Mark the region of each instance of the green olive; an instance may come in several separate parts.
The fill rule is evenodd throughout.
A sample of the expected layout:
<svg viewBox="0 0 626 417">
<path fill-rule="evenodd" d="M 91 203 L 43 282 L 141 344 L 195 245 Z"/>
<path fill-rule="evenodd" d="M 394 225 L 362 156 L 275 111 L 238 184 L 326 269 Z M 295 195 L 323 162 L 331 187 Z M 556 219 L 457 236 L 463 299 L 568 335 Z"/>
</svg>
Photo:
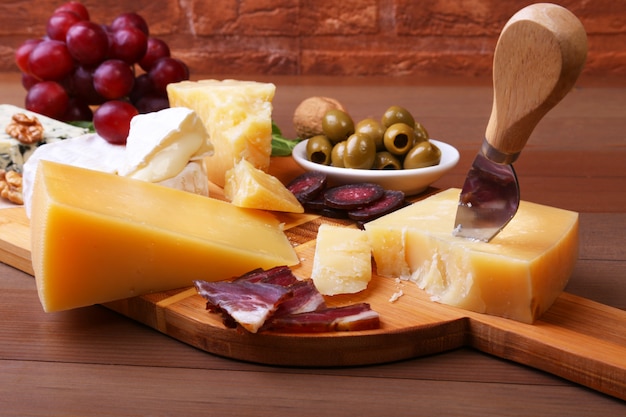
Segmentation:
<svg viewBox="0 0 626 417">
<path fill-rule="evenodd" d="M 367 118 L 358 122 L 355 127 L 355 132 L 360 134 L 370 136 L 374 142 L 376 146 L 377 151 L 381 151 L 384 150 L 383 136 L 385 129 L 380 122 L 372 118 Z"/>
<path fill-rule="evenodd" d="M 407 154 L 405 157 L 403 165 L 404 169 L 422 168 L 439 164 L 441 157 L 441 153 L 440 149 L 429 141 L 423 141 L 414 146 Z"/>
<path fill-rule="evenodd" d="M 344 162 L 344 158 L 346 146 L 346 141 L 341 141 L 333 146 L 331 156 L 331 166 L 336 167 L 345 168 Z"/>
<path fill-rule="evenodd" d="M 402 169 L 402 165 L 400 161 L 396 156 L 392 154 L 387 151 L 381 151 L 376 153 L 376 156 L 373 164 L 372 169 L 387 170 L 397 170 Z"/>
<path fill-rule="evenodd" d="M 414 118 L 410 112 L 406 109 L 400 106 L 390 106 L 385 112 L 382 117 L 381 121 L 384 127 L 387 128 L 394 124 L 399 123 L 404 123 L 410 126 L 414 126 L 415 122 Z"/>
<path fill-rule="evenodd" d="M 405 155 L 410 150 L 414 143 L 415 139 L 415 132 L 413 126 L 402 123 L 396 123 L 386 128 L 384 136 L 384 141 L 385 149 L 391 153 L 398 156 Z"/>
<path fill-rule="evenodd" d="M 343 160 L 345 168 L 364 169 L 371 169 L 373 165 L 376 153 L 375 145 L 373 141 L 370 137 L 358 134 L 353 134 L 347 139 L 346 144 L 345 152 Z"/>
<path fill-rule="evenodd" d="M 415 140 L 414 144 L 416 144 L 419 142 L 425 141 L 429 139 L 429 135 L 427 131 L 421 123 L 417 122 L 415 124 Z"/>
<path fill-rule="evenodd" d="M 326 136 L 322 135 L 318 135 L 308 139 L 306 146 L 307 159 L 315 163 L 326 165 L 329 165 L 331 160 L 331 154 L 333 146 L 330 141 Z"/>
<path fill-rule="evenodd" d="M 355 132 L 354 122 L 348 113 L 338 109 L 333 109 L 326 112 L 322 120 L 322 128 L 324 133 L 332 143 L 337 143 L 346 139 Z"/>
</svg>

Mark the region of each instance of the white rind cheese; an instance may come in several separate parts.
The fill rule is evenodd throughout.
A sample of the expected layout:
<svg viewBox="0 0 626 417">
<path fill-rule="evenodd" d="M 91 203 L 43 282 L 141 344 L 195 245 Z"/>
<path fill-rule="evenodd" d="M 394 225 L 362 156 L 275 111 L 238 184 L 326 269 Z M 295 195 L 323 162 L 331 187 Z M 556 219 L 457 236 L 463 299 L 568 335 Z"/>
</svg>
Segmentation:
<svg viewBox="0 0 626 417">
<path fill-rule="evenodd" d="M 202 121 L 193 110 L 187 108 L 180 107 L 176 108 L 167 108 L 157 112 L 138 115 L 132 118 L 126 145 L 125 155 L 118 171 L 119 175 L 151 182 L 157 182 L 173 178 L 185 168 L 189 161 L 201 160 L 212 153 L 213 149 Z"/>
<path fill-rule="evenodd" d="M 83 135 L 87 133 L 87 129 L 74 126 L 59 121 L 27 110 L 19 107 L 3 103 L 0 107 L 0 169 L 22 172 L 24 164 L 38 147 L 44 144 L 57 142 L 66 139 Z M 14 114 L 22 113 L 27 115 L 36 117 L 42 125 L 43 129 L 43 140 L 34 144 L 24 144 L 7 134 L 5 130 Z"/>
</svg>

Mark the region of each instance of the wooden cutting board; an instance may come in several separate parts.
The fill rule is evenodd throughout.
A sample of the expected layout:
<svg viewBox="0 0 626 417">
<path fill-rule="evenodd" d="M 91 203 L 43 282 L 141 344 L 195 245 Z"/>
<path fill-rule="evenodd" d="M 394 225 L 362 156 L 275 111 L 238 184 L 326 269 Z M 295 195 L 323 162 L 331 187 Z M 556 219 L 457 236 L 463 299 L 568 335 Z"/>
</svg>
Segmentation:
<svg viewBox="0 0 626 417">
<path fill-rule="evenodd" d="M 528 325 L 509 320 L 466 311 L 431 302 L 426 294 L 413 284 L 375 276 L 366 291 L 357 294 L 329 298 L 328 305 L 338 305 L 366 301 L 381 315 L 381 329 L 369 331 L 296 335 L 267 333 L 251 334 L 224 327 L 219 317 L 205 311 L 205 301 L 192 287 L 132 298 L 106 304 L 106 307 L 181 341 L 216 355 L 264 364 L 315 367 L 364 365 L 394 361 L 442 352 L 465 346 L 542 370 L 626 401 L 626 312 L 566 293 L 561 295 L 550 310 L 536 324 Z M 22 208 L 0 210 L 0 261 L 32 275 L 29 223 Z M 287 227 L 286 232 L 294 244 L 303 263 L 293 270 L 300 277 L 310 277 L 317 229 L 321 223 L 341 224 L 350 227 L 349 223 L 308 215 L 284 216 Z"/>
</svg>

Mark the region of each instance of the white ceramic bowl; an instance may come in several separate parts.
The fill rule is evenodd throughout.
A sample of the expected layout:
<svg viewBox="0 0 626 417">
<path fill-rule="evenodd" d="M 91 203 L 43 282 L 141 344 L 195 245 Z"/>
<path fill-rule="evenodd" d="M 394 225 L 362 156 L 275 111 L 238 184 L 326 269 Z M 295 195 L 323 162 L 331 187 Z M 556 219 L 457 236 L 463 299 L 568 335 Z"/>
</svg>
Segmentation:
<svg viewBox="0 0 626 417">
<path fill-rule="evenodd" d="M 379 184 L 386 189 L 403 191 L 408 196 L 421 193 L 431 184 L 440 178 L 457 164 L 459 159 L 459 153 L 457 149 L 446 143 L 431 139 L 431 142 L 441 150 L 441 162 L 435 166 L 403 170 L 372 170 L 341 168 L 323 165 L 309 161 L 306 156 L 306 140 L 297 144 L 293 150 L 292 154 L 297 164 L 307 171 L 319 171 L 325 173 L 330 183 L 335 184 L 362 183 L 366 182 Z"/>
</svg>

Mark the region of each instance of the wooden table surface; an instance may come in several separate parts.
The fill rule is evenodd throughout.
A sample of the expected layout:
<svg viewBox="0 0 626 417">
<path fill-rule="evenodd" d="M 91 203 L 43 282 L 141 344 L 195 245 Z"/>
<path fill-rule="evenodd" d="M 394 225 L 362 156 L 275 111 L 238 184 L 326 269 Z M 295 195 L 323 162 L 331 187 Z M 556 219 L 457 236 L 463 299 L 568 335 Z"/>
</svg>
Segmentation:
<svg viewBox="0 0 626 417">
<path fill-rule="evenodd" d="M 345 415 L 376 416 L 410 415 L 509 416 L 580 416 L 625 415 L 626 403 L 551 375 L 466 348 L 431 356 L 382 365 L 333 369 L 284 368 L 244 363 L 207 354 L 99 306 L 52 314 L 43 313 L 38 300 L 33 277 L 0 263 L 0 415 L 15 416 L 85 415 L 102 416 L 296 416 Z M 584 80 L 539 124 L 516 166 L 523 199 L 581 212 L 581 256 L 566 291 L 621 309 L 626 307 L 626 81 Z M 406 105 L 427 128 L 433 137 L 458 147 L 462 157 L 454 171 L 434 184 L 439 188 L 460 187 L 482 139 L 491 107 L 491 86 L 488 80 L 446 80 L 348 79 L 294 77 L 256 78 L 277 83 L 273 117 L 286 135 L 294 135 L 290 117 L 299 101 L 311 95 L 329 95 L 343 102 L 355 119 L 380 115 L 390 104 Z M 0 74 L 1 103 L 23 105 L 24 94 L 16 74 Z M 298 172 L 287 157 L 274 162 L 281 172 Z M 626 331 L 626 323 L 615 323 Z"/>
</svg>

